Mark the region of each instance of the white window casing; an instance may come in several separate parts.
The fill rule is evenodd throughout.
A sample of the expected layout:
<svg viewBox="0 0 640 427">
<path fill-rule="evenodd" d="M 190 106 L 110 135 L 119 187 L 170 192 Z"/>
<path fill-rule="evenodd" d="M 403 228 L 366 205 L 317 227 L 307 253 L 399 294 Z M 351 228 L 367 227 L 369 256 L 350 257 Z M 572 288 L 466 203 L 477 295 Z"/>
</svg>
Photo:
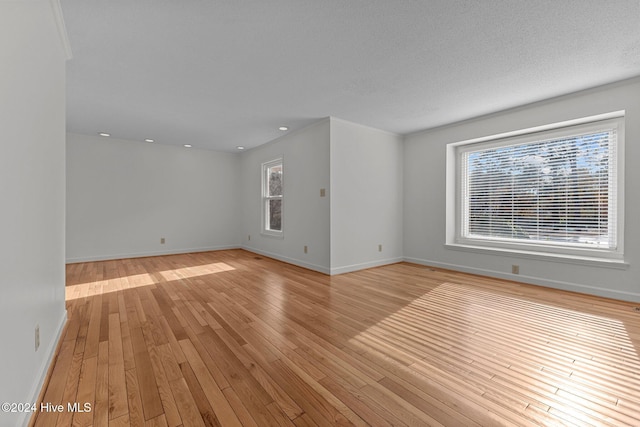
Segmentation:
<svg viewBox="0 0 640 427">
<path fill-rule="evenodd" d="M 262 234 L 269 236 L 283 238 L 283 227 L 284 223 L 283 219 L 284 205 L 284 188 L 283 159 L 279 158 L 262 164 L 262 211 L 261 220 Z"/>
<path fill-rule="evenodd" d="M 501 251 L 516 254 L 613 263 L 623 263 L 624 197 L 624 112 L 617 112 L 451 144 L 447 145 L 447 228 L 446 245 L 452 249 Z"/>
</svg>

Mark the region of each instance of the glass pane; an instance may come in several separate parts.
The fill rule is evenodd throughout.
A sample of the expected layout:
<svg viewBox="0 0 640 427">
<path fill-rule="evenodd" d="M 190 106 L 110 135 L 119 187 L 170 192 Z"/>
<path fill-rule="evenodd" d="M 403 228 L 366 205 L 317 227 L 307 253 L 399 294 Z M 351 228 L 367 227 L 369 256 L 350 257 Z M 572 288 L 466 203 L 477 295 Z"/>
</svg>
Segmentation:
<svg viewBox="0 0 640 427">
<path fill-rule="evenodd" d="M 276 166 L 270 167 L 267 169 L 268 183 L 268 196 L 282 196 L 282 165 L 278 165 Z"/>
<path fill-rule="evenodd" d="M 609 195 L 611 149 L 615 136 L 611 130 L 594 133 L 476 151 L 467 154 L 464 191 L 468 205 L 465 215 L 468 237 L 527 240 L 543 243 L 551 242 L 570 243 L 574 245 L 616 247 L 610 228 L 611 207 Z"/>
<path fill-rule="evenodd" d="M 282 231 L 282 221 L 281 217 L 282 205 L 282 200 L 267 200 L 267 219 L 268 223 L 267 225 L 267 229 L 277 231 Z"/>
</svg>

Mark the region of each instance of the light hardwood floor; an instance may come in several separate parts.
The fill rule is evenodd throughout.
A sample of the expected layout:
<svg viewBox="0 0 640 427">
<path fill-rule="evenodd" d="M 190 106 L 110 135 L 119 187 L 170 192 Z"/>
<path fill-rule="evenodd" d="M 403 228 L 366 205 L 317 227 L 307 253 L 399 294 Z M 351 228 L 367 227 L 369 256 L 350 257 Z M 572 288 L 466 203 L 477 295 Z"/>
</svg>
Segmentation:
<svg viewBox="0 0 640 427">
<path fill-rule="evenodd" d="M 74 264 L 67 267 L 67 305 L 69 318 L 44 396 L 44 402 L 91 404 L 91 412 L 37 413 L 33 420 L 37 426 L 221 426 L 442 425 L 448 426 L 537 425 L 640 425 L 640 315 L 631 304 L 403 263 L 330 277 L 243 251 L 232 250 L 180 255 Z"/>
</svg>

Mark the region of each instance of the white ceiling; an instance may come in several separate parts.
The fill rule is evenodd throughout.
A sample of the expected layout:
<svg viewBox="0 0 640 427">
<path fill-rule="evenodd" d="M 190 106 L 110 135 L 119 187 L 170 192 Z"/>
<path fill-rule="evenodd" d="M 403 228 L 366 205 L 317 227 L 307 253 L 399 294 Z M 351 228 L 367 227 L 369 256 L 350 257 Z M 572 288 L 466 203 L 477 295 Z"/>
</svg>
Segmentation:
<svg viewBox="0 0 640 427">
<path fill-rule="evenodd" d="M 230 151 L 241 145 L 251 148 L 281 136 L 280 124 L 295 130 L 327 115 L 401 134 L 405 134 L 640 75 L 640 0 L 171 0 L 61 0 L 74 58 L 68 63 L 67 126 L 70 132 L 89 134 L 109 132 L 115 137 L 133 140 L 153 138 L 155 142 Z"/>
</svg>

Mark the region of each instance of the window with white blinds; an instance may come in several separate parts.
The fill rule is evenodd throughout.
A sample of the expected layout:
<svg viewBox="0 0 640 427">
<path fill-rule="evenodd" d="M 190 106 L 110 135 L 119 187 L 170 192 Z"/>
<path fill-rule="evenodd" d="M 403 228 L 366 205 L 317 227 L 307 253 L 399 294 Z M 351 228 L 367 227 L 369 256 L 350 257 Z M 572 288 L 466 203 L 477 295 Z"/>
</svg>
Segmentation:
<svg viewBox="0 0 640 427">
<path fill-rule="evenodd" d="M 461 145 L 457 148 L 458 174 L 458 213 L 457 230 L 458 242 L 503 247 L 513 246 L 551 252 L 587 254 L 592 251 L 614 257 L 621 254 L 618 188 L 618 150 L 623 118 L 616 118 L 477 143 Z"/>
</svg>

